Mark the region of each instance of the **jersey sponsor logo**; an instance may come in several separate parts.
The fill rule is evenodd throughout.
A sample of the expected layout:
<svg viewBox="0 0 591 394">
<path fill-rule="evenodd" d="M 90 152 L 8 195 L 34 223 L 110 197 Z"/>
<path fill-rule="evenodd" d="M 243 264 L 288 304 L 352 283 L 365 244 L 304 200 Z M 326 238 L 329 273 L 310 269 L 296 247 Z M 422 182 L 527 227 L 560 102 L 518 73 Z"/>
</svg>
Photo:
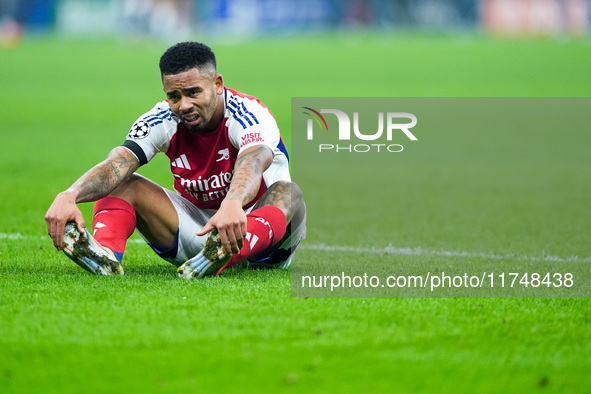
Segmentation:
<svg viewBox="0 0 591 394">
<path fill-rule="evenodd" d="M 215 161 L 218 162 L 224 160 L 229 160 L 230 157 L 229 148 L 224 148 L 226 149 L 219 150 L 218 153 L 221 156 Z"/>
<path fill-rule="evenodd" d="M 130 130 L 128 134 L 128 138 L 133 139 L 141 139 L 146 137 L 150 132 L 151 128 L 149 124 L 143 120 L 137 120 L 133 125 Z"/>
<path fill-rule="evenodd" d="M 200 176 L 196 179 L 186 179 L 177 174 L 174 174 L 180 184 L 190 195 L 199 200 L 206 201 L 216 200 L 225 196 L 229 190 L 232 177 L 232 172 L 220 172 L 219 174 L 215 174 L 207 178 Z"/>
<path fill-rule="evenodd" d="M 242 147 L 248 144 L 255 142 L 263 142 L 264 140 L 261 135 L 260 133 L 248 133 L 244 135 L 243 135 L 241 139 L 241 143 L 240 146 Z"/>
<path fill-rule="evenodd" d="M 191 170 L 191 167 L 187 159 L 185 154 L 183 154 L 177 158 L 173 161 L 171 162 L 171 166 L 173 167 L 182 168 L 186 169 Z"/>
</svg>

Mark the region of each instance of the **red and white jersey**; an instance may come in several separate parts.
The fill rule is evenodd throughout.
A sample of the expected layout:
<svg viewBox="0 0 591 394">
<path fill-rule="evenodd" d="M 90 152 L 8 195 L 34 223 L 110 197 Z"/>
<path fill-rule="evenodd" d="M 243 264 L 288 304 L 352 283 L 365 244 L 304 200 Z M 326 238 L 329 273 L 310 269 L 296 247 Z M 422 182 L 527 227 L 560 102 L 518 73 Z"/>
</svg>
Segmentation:
<svg viewBox="0 0 591 394">
<path fill-rule="evenodd" d="M 290 181 L 288 155 L 275 120 L 270 111 L 256 98 L 225 88 L 224 93 L 224 118 L 216 130 L 208 133 L 192 132 L 185 126 L 171 110 L 167 101 L 160 102 L 151 110 L 140 117 L 131 128 L 123 145 L 135 154 L 141 165 L 147 164 L 158 152 L 164 152 L 170 159 L 170 167 L 174 177 L 174 189 L 198 207 L 204 209 L 218 209 L 229 189 L 237 157 L 243 150 L 256 145 L 266 145 L 274 152 L 274 158 L 272 164 L 264 173 L 257 196 L 246 207 L 252 206 L 271 184 L 279 180 Z"/>
</svg>

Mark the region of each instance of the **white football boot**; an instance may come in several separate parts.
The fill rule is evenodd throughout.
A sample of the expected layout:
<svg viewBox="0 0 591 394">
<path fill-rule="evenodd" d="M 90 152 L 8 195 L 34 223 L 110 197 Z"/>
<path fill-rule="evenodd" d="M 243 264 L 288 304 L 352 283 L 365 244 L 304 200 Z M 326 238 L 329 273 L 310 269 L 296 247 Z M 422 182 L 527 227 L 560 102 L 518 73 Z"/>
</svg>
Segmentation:
<svg viewBox="0 0 591 394">
<path fill-rule="evenodd" d="M 227 255 L 223 249 L 220 237 L 218 230 L 214 228 L 208 238 L 204 247 L 199 254 L 183 263 L 177 270 L 178 276 L 188 279 L 196 278 L 200 278 L 204 276 L 208 276 L 215 275 L 220 268 L 231 259 L 231 254 Z"/>
<path fill-rule="evenodd" d="M 100 245 L 88 231 L 85 227 L 84 233 L 80 233 L 75 222 L 71 221 L 66 224 L 64 233 L 63 248 L 64 253 L 79 266 L 92 273 L 98 275 L 123 275 L 124 272 L 120 262 L 111 250 Z"/>
</svg>

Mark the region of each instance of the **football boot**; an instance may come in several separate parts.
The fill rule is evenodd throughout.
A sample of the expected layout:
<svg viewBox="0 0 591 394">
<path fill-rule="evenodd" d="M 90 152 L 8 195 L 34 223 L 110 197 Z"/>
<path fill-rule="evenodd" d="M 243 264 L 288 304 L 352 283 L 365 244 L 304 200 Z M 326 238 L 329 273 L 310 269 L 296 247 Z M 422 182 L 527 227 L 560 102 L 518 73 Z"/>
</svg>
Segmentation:
<svg viewBox="0 0 591 394">
<path fill-rule="evenodd" d="M 220 268 L 231 258 L 231 254 L 226 254 L 223 248 L 220 236 L 216 228 L 214 228 L 211 232 L 204 247 L 199 254 L 183 263 L 177 270 L 178 276 L 189 279 L 215 275 Z"/>
<path fill-rule="evenodd" d="M 88 231 L 85 227 L 83 234 L 79 231 L 76 222 L 70 220 L 65 227 L 63 245 L 63 252 L 78 265 L 84 269 L 96 275 L 123 275 L 124 273 L 121 263 L 114 253 L 109 249 L 100 245 Z"/>
</svg>

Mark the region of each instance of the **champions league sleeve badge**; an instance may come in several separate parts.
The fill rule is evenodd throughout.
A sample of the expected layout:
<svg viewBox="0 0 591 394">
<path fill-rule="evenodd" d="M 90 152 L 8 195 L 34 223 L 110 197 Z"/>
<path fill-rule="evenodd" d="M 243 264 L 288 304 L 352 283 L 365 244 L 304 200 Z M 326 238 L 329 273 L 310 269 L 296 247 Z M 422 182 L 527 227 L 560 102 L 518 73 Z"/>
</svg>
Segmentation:
<svg viewBox="0 0 591 394">
<path fill-rule="evenodd" d="M 146 137 L 149 133 L 151 129 L 147 122 L 146 122 L 142 120 L 139 120 L 134 123 L 129 132 L 127 137 L 131 139 L 141 139 Z"/>
</svg>

